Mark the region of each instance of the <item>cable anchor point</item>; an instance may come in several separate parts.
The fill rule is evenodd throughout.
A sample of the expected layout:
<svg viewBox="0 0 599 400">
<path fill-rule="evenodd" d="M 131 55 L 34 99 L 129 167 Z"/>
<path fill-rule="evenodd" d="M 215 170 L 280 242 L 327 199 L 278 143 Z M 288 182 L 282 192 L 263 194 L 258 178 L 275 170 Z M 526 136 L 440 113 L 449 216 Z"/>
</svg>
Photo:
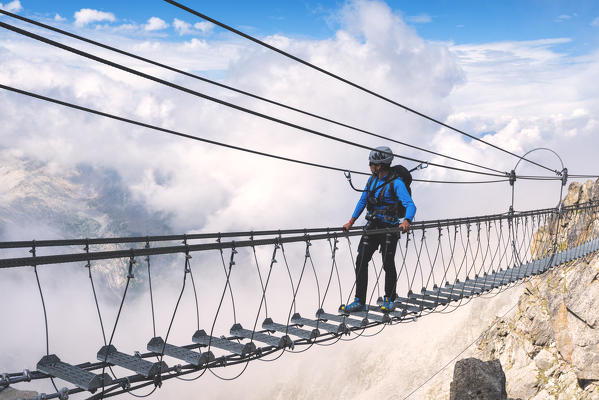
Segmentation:
<svg viewBox="0 0 599 400">
<path fill-rule="evenodd" d="M 150 249 L 150 244 L 149 237 L 146 236 L 146 243 L 144 247 L 146 249 Z M 148 255 L 146 255 L 144 259 L 148 264 L 150 261 L 150 256 Z"/>
<path fill-rule="evenodd" d="M 429 162 L 427 161 L 423 161 L 425 162 L 422 162 L 415 167 L 410 170 L 409 172 L 413 172 L 418 170 L 422 170 L 428 168 L 429 166 Z"/>
<path fill-rule="evenodd" d="M 68 388 L 64 387 L 58 391 L 59 397 L 60 400 L 68 400 L 69 398 L 69 392 Z"/>
<path fill-rule="evenodd" d="M 350 185 L 351 188 L 355 191 L 359 192 L 363 192 L 363 190 L 357 189 L 353 184 L 351 176 L 351 172 L 348 170 L 346 171 L 344 171 L 345 176 L 347 180 Z"/>
<path fill-rule="evenodd" d="M 509 178 L 509 180 L 510 186 L 514 186 L 515 181 L 516 183 L 516 179 L 517 179 L 515 170 L 511 170 L 508 176 Z"/>
<path fill-rule="evenodd" d="M 122 389 L 126 391 L 129 391 L 131 387 L 131 383 L 129 378 L 125 378 L 125 379 L 121 384 Z"/>
<path fill-rule="evenodd" d="M 562 186 L 565 186 L 567 184 L 568 176 L 568 170 L 569 169 L 565 168 L 561 171 L 561 176 Z"/>
<path fill-rule="evenodd" d="M 136 264 L 134 253 L 134 249 L 131 249 L 132 254 L 131 254 L 129 262 L 129 266 L 127 278 L 129 279 L 133 279 L 134 278 L 133 269 L 133 265 Z"/>
</svg>

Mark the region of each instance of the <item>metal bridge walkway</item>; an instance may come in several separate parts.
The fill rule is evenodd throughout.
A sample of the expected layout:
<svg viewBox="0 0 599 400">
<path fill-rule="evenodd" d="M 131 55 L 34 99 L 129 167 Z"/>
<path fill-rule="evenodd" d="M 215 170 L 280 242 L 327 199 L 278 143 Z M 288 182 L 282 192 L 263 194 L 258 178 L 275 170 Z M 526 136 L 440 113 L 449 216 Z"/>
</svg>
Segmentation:
<svg viewBox="0 0 599 400">
<path fill-rule="evenodd" d="M 422 222 L 413 226 L 415 233 L 403 236 L 404 241 L 398 246 L 398 290 L 406 295 L 396 297 L 394 310 L 383 314 L 377 303 L 374 286 L 368 310 L 348 314 L 331 307 L 334 301 L 325 301 L 334 272 L 339 272 L 339 238 L 359 235 L 390 234 L 390 230 L 366 231 L 358 229 L 348 233 L 295 231 L 285 233 L 292 235 L 302 232 L 302 236 L 284 236 L 279 231 L 273 239 L 255 239 L 261 235 L 273 235 L 273 232 L 252 232 L 249 241 L 223 242 L 225 235 L 237 237 L 240 233 L 218 234 L 216 243 L 189 244 L 189 240 L 202 238 L 183 235 L 183 246 L 149 247 L 151 241 L 173 240 L 173 237 L 96 239 L 61 241 L 0 243 L 0 248 L 31 248 L 31 257 L 0 259 L 0 268 L 13 268 L 25 265 L 35 266 L 87 260 L 91 278 L 91 261 L 128 257 L 127 283 L 134 278 L 135 257 L 145 257 L 149 271 L 150 255 L 184 253 L 183 292 L 187 276 L 193 277 L 190 261 L 192 252 L 216 250 L 222 259 L 226 274 L 221 300 L 230 289 L 233 267 L 239 248 L 246 247 L 254 251 L 259 245 L 273 250 L 266 280 L 260 274 L 259 306 L 256 318 L 265 313 L 260 326 L 246 326 L 238 321 L 226 332 L 214 332 L 214 324 L 201 323 L 198 315 L 198 330 L 189 333 L 189 343 L 173 343 L 168 340 L 171 326 L 164 336 L 147 337 L 146 353 L 127 354 L 120 351 L 112 341 L 98 349 L 94 361 L 76 364 L 60 357 L 60 353 L 44 355 L 36 365 L 37 371 L 1 375 L 0 386 L 37 379 L 58 378 L 73 386 L 38 398 L 67 398 L 81 392 L 96 393 L 90 399 L 109 397 L 150 385 L 157 388 L 166 380 L 198 371 L 211 370 L 245 363 L 287 349 L 334 340 L 357 331 L 414 319 L 482 294 L 503 289 L 561 264 L 582 258 L 599 250 L 599 238 L 588 228 L 598 218 L 599 206 L 595 203 L 552 209 L 451 220 Z M 304 262 L 299 280 L 294 281 L 288 269 L 292 289 L 292 307 L 288 316 L 269 316 L 266 306 L 270 280 L 278 253 L 286 260 L 284 244 L 299 243 L 305 246 Z M 313 260 L 311 247 L 318 241 L 327 244 L 331 257 L 329 280 L 324 296 L 318 293 L 318 305 L 313 312 L 303 315 L 294 310 L 295 302 L 305 272 Z M 147 246 L 137 249 L 90 252 L 90 244 L 128 243 L 137 241 L 145 242 Z M 41 247 L 70 246 L 85 244 L 84 252 L 38 256 L 35 251 Z M 115 365 L 128 373 L 119 377 L 107 371 Z M 344 290 L 339 278 L 339 290 L 350 299 L 353 289 Z M 223 249 L 231 249 L 227 267 Z M 377 284 L 382 272 L 373 266 Z M 120 306 L 125 302 L 126 289 Z"/>
</svg>

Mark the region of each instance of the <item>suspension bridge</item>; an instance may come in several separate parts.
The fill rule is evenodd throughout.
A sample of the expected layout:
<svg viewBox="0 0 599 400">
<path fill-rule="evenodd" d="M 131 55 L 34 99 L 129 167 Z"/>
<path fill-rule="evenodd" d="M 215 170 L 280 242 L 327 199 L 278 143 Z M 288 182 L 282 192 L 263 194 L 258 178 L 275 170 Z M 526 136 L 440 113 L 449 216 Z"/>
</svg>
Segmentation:
<svg viewBox="0 0 599 400">
<path fill-rule="evenodd" d="M 33 371 L 5 372 L 1 375 L 0 386 L 45 379 L 57 378 L 70 384 L 53 393 L 38 395 L 39 399 L 64 399 L 79 393 L 88 393 L 89 399 L 107 398 L 149 386 L 155 390 L 167 380 L 243 364 L 274 354 L 321 344 L 329 344 L 386 326 L 409 322 L 432 313 L 449 312 L 474 298 L 500 292 L 560 264 L 584 257 L 599 250 L 599 238 L 589 226 L 599 217 L 599 203 L 595 201 L 571 206 L 455 219 L 415 222 L 408 233 L 402 234 L 398 246 L 398 293 L 394 311 L 385 314 L 379 309 L 381 268 L 372 261 L 368 310 L 348 314 L 339 308 L 353 296 L 354 250 L 352 241 L 356 236 L 389 235 L 398 231 L 391 229 L 367 230 L 357 227 L 345 232 L 337 228 L 179 235 L 167 236 L 54 240 L 0 243 L 0 249 L 30 252 L 27 256 L 0 259 L 0 269 L 32 268 L 38 284 L 40 298 L 44 304 L 44 291 L 37 272 L 38 268 L 76 263 L 85 265 L 91 284 L 90 296 L 95 299 L 104 343 L 100 343 L 96 354 L 89 354 L 89 360 L 65 360 L 58 354 L 50 353 L 46 320 L 47 354 L 42 356 Z M 147 274 L 151 294 L 151 267 L 161 258 L 174 256 L 178 259 L 169 261 L 175 270 L 181 264 L 182 285 L 166 331 L 158 336 L 154 322 L 152 335 L 140 347 L 148 351 L 131 354 L 119 351 L 119 336 L 115 335 L 130 283 L 142 274 Z M 110 336 L 106 334 L 93 280 L 93 270 L 101 263 L 111 260 L 126 260 L 126 267 L 121 271 L 127 280 Z M 207 300 L 196 289 L 194 270 L 202 266 L 193 265 L 192 258 L 202 259 L 210 252 L 223 266 L 218 305 L 212 318 L 200 317 L 199 304 Z M 197 330 L 189 333 L 189 343 L 173 343 L 169 340 L 183 293 L 186 289 L 194 292 Z M 255 264 L 258 274 L 253 297 L 258 305 L 254 312 L 236 313 L 233 282 L 237 275 L 241 281 L 248 272 L 243 266 Z M 311 309 L 297 309 L 298 299 L 308 279 L 314 280 L 316 288 Z M 276 274 L 288 278 L 288 290 L 271 286 Z M 261 266 L 256 253 L 268 253 L 270 261 Z M 230 320 L 230 329 L 222 331 L 216 320 Z M 268 297 L 287 307 L 268 308 Z M 223 306 L 229 296 L 232 309 L 228 312 Z M 152 296 L 149 306 L 154 317 L 154 300 Z M 100 248 L 109 245 L 116 249 L 107 251 Z M 299 256 L 301 260 L 291 260 L 289 254 Z M 289 265 L 302 265 L 298 272 Z M 120 367 L 121 374 L 116 374 L 112 367 Z M 564 230 L 569 224 L 577 228 Z M 46 255 L 37 255 L 43 248 Z"/>
<path fill-rule="evenodd" d="M 195 380 L 208 371 L 218 376 L 218 371 L 238 365 L 244 371 L 252 361 L 364 336 L 378 332 L 385 327 L 413 321 L 432 313 L 448 313 L 475 298 L 494 295 L 563 263 L 579 259 L 599 250 L 599 233 L 589 228 L 599 216 L 599 203 L 595 201 L 576 205 L 516 212 L 513 207 L 515 179 L 561 181 L 562 189 L 569 178 L 584 178 L 596 175 L 569 174 L 565 167 L 556 170 L 497 146 L 275 47 L 172 0 L 164 1 L 174 6 L 396 107 L 518 159 L 516 167 L 510 172 L 436 152 L 273 100 L 26 18 L 0 9 L 4 16 L 183 75 L 256 100 L 460 164 L 455 166 L 394 154 L 398 158 L 455 172 L 490 177 L 487 181 L 445 181 L 418 179 L 414 182 L 475 184 L 510 182 L 512 189 L 512 207 L 505 213 L 464 218 L 414 222 L 408 232 L 401 234 L 396 255 L 398 293 L 393 312 L 383 312 L 379 309 L 382 268 L 375 258 L 369 265 L 370 283 L 367 310 L 348 314 L 341 307 L 351 301 L 354 293 L 356 237 L 399 234 L 397 229 L 323 228 L 133 237 L 0 242 L 0 269 L 32 269 L 43 311 L 46 349 L 35 366 L 20 372 L 0 371 L 0 389 L 19 383 L 49 380 L 56 391 L 38 395 L 37 399 L 65 399 L 75 395 L 96 400 L 128 393 L 138 396 L 138 390 L 149 386 L 151 394 L 170 379 Z M 87 273 L 102 341 L 97 344 L 97 351 L 81 355 L 81 359 L 69 359 L 50 346 L 50 332 L 46 303 L 50 296 L 37 270 L 56 267 L 58 275 L 79 265 L 78 274 Z M 366 150 L 372 147 L 237 105 L 79 49 L 0 20 L 1 28 L 22 36 L 186 94 L 311 135 Z M 170 135 L 287 162 L 347 173 L 369 175 L 360 171 L 293 158 L 221 142 L 158 126 L 0 83 L 4 91 Z M 121 335 L 117 330 L 133 284 L 143 285 L 147 282 L 152 328 L 145 341 L 137 346 L 144 351 L 128 352 L 121 347 Z M 181 287 L 163 333 L 157 327 L 152 272 L 158 267 L 181 275 Z M 93 276 L 101 266 L 109 264 L 125 278 L 119 305 L 109 331 L 105 329 L 106 311 L 101 308 Z M 186 333 L 187 341 L 173 341 L 176 318 L 181 312 L 184 293 L 192 293 L 196 328 Z M 197 281 L 206 278 L 196 270 L 216 266 L 221 270 L 210 292 L 199 291 Z M 514 172 L 522 160 L 550 172 L 552 176 L 521 176 Z M 255 268 L 256 278 L 248 292 L 248 267 Z M 236 294 L 242 281 L 245 285 L 242 301 Z M 199 312 L 204 304 L 210 304 L 208 313 Z M 60 389 L 57 380 L 67 384 Z"/>
</svg>

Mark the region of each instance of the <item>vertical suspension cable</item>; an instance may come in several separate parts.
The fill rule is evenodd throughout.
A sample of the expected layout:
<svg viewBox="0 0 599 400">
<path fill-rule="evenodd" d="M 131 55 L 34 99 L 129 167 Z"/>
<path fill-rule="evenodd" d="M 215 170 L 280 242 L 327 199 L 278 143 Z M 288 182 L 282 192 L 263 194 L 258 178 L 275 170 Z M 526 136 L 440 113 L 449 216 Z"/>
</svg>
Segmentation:
<svg viewBox="0 0 599 400">
<path fill-rule="evenodd" d="M 235 247 L 235 242 L 233 242 L 232 245 L 230 258 L 228 272 L 225 267 L 226 276 L 226 280 L 216 313 L 211 327 L 210 334 L 209 342 L 207 351 L 210 351 L 212 339 L 216 322 L 219 315 L 226 292 L 228 287 L 230 288 L 230 277 L 232 270 L 233 265 L 235 265 L 234 257 L 238 253 Z M 222 257 L 223 253 L 222 248 L 219 248 L 221 256 Z M 234 314 L 234 323 L 238 323 L 237 322 Z M 217 241 L 220 243 L 220 236 Z M 224 257 L 223 260 L 224 263 Z"/>
<path fill-rule="evenodd" d="M 153 337 L 156 337 L 156 330 L 155 315 L 153 295 L 151 276 L 150 255 L 144 257 L 147 265 L 148 278 L 151 309 L 152 319 Z M 148 249 L 150 248 L 150 244 L 148 239 L 146 242 L 145 248 Z"/>
<path fill-rule="evenodd" d="M 402 272 L 405 270 L 407 286 L 410 287 L 409 276 L 409 274 L 407 268 L 407 260 L 409 245 L 409 236 L 407 233 L 406 236 L 405 254 L 400 242 L 401 236 L 398 240 L 398 246 L 402 260 L 402 264 L 399 271 L 398 270 L 396 281 L 396 288 L 401 277 Z"/>
<path fill-rule="evenodd" d="M 307 233 L 305 234 L 307 247 L 306 250 L 306 254 L 310 262 L 310 264 L 314 274 L 317 291 L 318 302 L 317 303 L 319 307 L 321 302 L 321 298 L 320 287 L 318 277 L 314 263 L 309 249 L 312 244 L 310 241 L 310 237 Z"/>
<path fill-rule="evenodd" d="M 47 313 L 43 292 L 41 286 L 37 269 L 37 266 L 34 262 L 33 267 L 38 288 L 42 305 L 44 319 L 45 335 L 46 351 L 46 355 L 49 355 L 49 333 Z M 36 247 L 35 240 L 33 240 L 32 247 L 30 252 L 35 260 L 36 254 Z M 57 392 L 60 392 L 56 385 L 52 376 L 51 379 L 52 384 Z"/>
<path fill-rule="evenodd" d="M 190 263 L 188 263 L 188 267 L 193 289 L 195 303 L 196 313 L 196 329 L 200 331 L 200 320 L 199 303 L 198 298 L 197 291 L 193 274 L 193 271 Z M 184 235 L 184 239 L 183 244 L 188 247 L 187 236 L 187 235 Z"/>
<path fill-rule="evenodd" d="M 352 264 L 352 268 L 354 271 L 354 277 L 357 277 L 357 272 L 358 274 L 357 267 L 358 260 L 357 256 L 356 258 L 354 258 L 350 240 L 349 236 L 346 236 L 350 256 Z M 347 299 L 345 303 L 345 304 L 349 304 L 349 301 L 356 285 L 356 279 L 354 279 L 351 287 L 347 295 Z M 359 251 L 360 246 L 358 244 L 358 251 Z M 364 229 L 364 235 L 366 231 Z M 358 258 L 359 257 L 359 252 L 358 254 Z M 360 243 L 362 240 L 361 238 Z"/>
<path fill-rule="evenodd" d="M 262 281 L 261 279 L 262 294 L 260 304 L 257 311 L 255 321 L 253 326 L 252 333 L 250 340 L 252 342 L 254 335 L 256 331 L 257 324 L 262 307 L 264 303 L 265 307 L 266 318 L 268 318 L 268 312 L 266 308 L 267 301 L 266 296 L 266 291 L 269 283 L 273 268 L 274 264 L 277 263 L 276 256 L 277 251 L 280 247 L 277 242 L 274 246 L 268 274 L 265 285 L 262 285 Z"/>
<path fill-rule="evenodd" d="M 438 258 L 441 244 L 441 240 L 440 238 L 441 232 L 439 229 L 439 235 L 437 239 L 437 246 L 434 257 L 431 259 L 427 241 L 425 241 L 425 247 L 427 255 L 429 262 L 430 270 L 429 275 L 426 282 L 423 287 L 424 289 L 428 289 L 431 282 L 431 277 L 433 286 L 437 286 L 434 272 L 435 270 L 436 262 Z"/>
<path fill-rule="evenodd" d="M 105 331 L 102 317 L 97 296 L 93 279 L 90 260 L 88 259 L 85 267 L 88 269 L 88 274 L 90 281 L 94 299 L 101 329 L 103 340 L 104 345 L 107 345 Z M 89 245 L 86 238 L 86 244 L 84 249 L 86 253 L 89 254 Z"/>
<path fill-rule="evenodd" d="M 163 361 L 164 354 L 168 341 L 170 334 L 178 309 L 180 302 L 185 290 L 186 284 L 187 274 L 191 272 L 190 263 L 191 256 L 189 253 L 189 249 L 186 242 L 185 244 L 186 248 L 185 254 L 184 267 L 182 287 L 175 305 L 165 337 L 163 343 L 161 351 L 159 357 L 159 364 Z M 159 378 L 161 373 L 162 364 L 160 364 L 160 370 L 158 376 Z"/>
<path fill-rule="evenodd" d="M 234 323 L 235 324 L 237 323 L 236 314 L 236 310 L 233 293 L 232 288 L 229 281 L 228 282 L 227 268 L 225 264 L 224 256 L 222 247 L 219 247 L 219 250 L 222 262 L 223 270 L 225 274 L 227 277 L 227 282 L 232 305 L 232 307 Z M 219 232 L 216 242 L 221 243 L 221 235 Z M 233 265 L 235 264 L 233 260 L 232 259 Z M 231 267 L 231 264 L 228 266 Z M 237 251 L 235 251 L 236 255 Z M 230 273 L 230 269 L 229 267 L 229 271 Z M 234 246 L 233 249 L 235 249 Z"/>
<path fill-rule="evenodd" d="M 265 296 L 265 286 L 263 282 L 262 275 L 260 270 L 259 263 L 257 258 L 256 249 L 255 250 L 253 231 L 250 236 L 250 240 L 252 243 L 251 247 L 252 249 L 256 267 L 258 274 L 259 279 L 261 288 L 262 289 L 263 297 L 262 301 L 264 301 L 265 313 L 268 318 L 268 305 Z M 272 264 L 271 267 L 272 269 Z"/>
<path fill-rule="evenodd" d="M 331 268 L 329 276 L 325 290 L 323 295 L 322 302 L 319 303 L 319 308 L 324 310 L 324 303 L 326 298 L 332 281 L 333 273 L 335 268 L 336 262 L 336 252 L 338 249 L 337 245 L 338 241 L 335 235 L 334 243 L 331 242 L 331 238 L 332 237 L 328 236 L 327 239 L 328 244 L 331 251 Z M 327 235 L 330 235 L 328 231 Z"/>
<path fill-rule="evenodd" d="M 290 282 L 291 286 L 292 293 L 292 297 L 294 296 L 295 292 L 295 287 L 290 269 L 286 256 L 284 246 L 281 240 L 282 236 L 279 232 L 279 241 L 281 249 L 281 253 L 282 253 L 286 268 Z M 293 304 L 293 313 L 296 313 L 296 307 L 294 301 Z M 287 324 L 289 324 L 289 320 L 288 319 Z"/>
<path fill-rule="evenodd" d="M 111 346 L 113 341 L 114 336 L 117 328 L 121 313 L 126 297 L 128 289 L 130 282 L 134 277 L 133 272 L 133 266 L 136 262 L 133 255 L 129 259 L 129 266 L 125 288 L 115 321 L 115 323 L 107 346 Z M 102 371 L 101 375 L 105 374 L 105 369 L 107 365 L 107 359 L 109 354 L 108 347 L 103 361 Z M 102 388 L 100 400 L 104 399 L 105 382 L 106 381 L 102 380 Z"/>
</svg>

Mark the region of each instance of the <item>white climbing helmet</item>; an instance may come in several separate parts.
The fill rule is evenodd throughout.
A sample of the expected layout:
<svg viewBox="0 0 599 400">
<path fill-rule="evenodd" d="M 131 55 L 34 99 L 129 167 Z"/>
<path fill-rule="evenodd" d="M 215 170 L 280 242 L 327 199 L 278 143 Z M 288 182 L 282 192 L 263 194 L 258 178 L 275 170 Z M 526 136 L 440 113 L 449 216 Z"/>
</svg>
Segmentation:
<svg viewBox="0 0 599 400">
<path fill-rule="evenodd" d="M 393 157 L 392 151 L 389 147 L 385 146 L 379 146 L 370 152 L 369 158 L 369 162 L 375 164 L 391 164 Z"/>
</svg>

